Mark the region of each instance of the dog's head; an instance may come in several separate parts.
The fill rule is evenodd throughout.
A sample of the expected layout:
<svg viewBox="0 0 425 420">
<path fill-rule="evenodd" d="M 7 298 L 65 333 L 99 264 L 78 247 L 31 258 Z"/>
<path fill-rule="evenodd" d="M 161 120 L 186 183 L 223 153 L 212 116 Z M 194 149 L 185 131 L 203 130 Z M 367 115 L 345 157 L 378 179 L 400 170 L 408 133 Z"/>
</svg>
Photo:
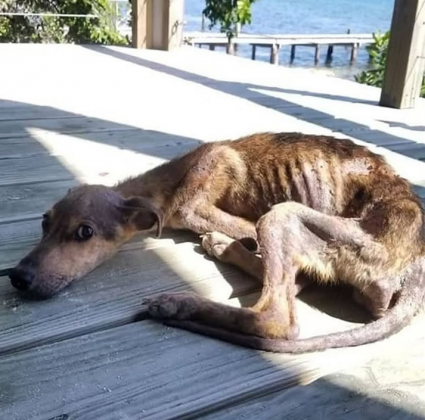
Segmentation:
<svg viewBox="0 0 425 420">
<path fill-rule="evenodd" d="M 162 212 L 154 207 L 149 201 L 141 197 L 133 197 L 125 199 L 116 191 L 109 187 L 98 185 L 83 185 L 72 189 L 48 211 L 43 215 L 42 226 L 42 237 L 39 243 L 10 273 L 11 284 L 17 289 L 38 297 L 50 297 L 72 282 L 82 277 L 116 253 L 118 247 L 140 231 L 149 231 L 156 226 L 158 238 L 161 233 L 163 221 Z"/>
</svg>

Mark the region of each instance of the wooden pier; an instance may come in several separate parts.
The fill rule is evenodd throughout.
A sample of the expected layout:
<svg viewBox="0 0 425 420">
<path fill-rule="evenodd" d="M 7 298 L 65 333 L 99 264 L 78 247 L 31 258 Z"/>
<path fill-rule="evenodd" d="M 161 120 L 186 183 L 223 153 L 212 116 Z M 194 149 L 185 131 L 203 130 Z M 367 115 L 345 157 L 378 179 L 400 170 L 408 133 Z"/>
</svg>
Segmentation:
<svg viewBox="0 0 425 420">
<path fill-rule="evenodd" d="M 234 38 L 229 42 L 225 34 L 218 33 L 192 32 L 188 32 L 183 35 L 183 42 L 189 45 L 202 47 L 207 45 L 211 51 L 218 47 L 225 47 L 228 54 L 234 54 L 238 45 L 250 45 L 252 48 L 251 58 L 255 61 L 257 48 L 268 48 L 270 51 L 270 63 L 279 65 L 279 53 L 282 47 L 287 46 L 291 46 L 290 60 L 292 63 L 295 59 L 297 46 L 310 47 L 315 48 L 315 64 L 318 64 L 320 57 L 320 51 L 321 47 L 327 47 L 326 62 L 332 61 L 333 52 L 335 47 L 351 47 L 350 64 L 356 61 L 359 48 L 364 45 L 374 43 L 373 34 L 324 34 L 320 35 L 310 34 L 261 35 L 249 34 L 240 34 Z"/>
</svg>

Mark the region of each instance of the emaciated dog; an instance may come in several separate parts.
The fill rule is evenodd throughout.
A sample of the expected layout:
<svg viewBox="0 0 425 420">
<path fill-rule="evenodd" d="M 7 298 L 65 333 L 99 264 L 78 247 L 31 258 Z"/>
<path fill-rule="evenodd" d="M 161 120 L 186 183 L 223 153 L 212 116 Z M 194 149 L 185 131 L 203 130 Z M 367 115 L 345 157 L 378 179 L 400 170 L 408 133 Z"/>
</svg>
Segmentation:
<svg viewBox="0 0 425 420">
<path fill-rule="evenodd" d="M 262 133 L 231 141 L 207 143 L 184 155 L 115 186 L 83 185 L 72 189 L 43 216 L 41 242 L 11 272 L 10 277 L 14 288 L 47 298 L 96 267 L 115 253 L 119 246 L 141 231 L 156 229 L 159 237 L 163 226 L 178 229 L 187 229 L 203 235 L 202 246 L 210 254 L 225 262 L 236 265 L 263 282 L 262 294 L 257 304 L 250 308 L 235 308 L 208 300 L 192 293 L 163 294 L 146 301 L 149 314 L 169 324 L 261 350 L 296 353 L 365 344 L 385 338 L 403 328 L 417 312 L 424 297 L 424 217 L 421 203 L 406 180 L 400 178 L 382 157 L 348 140 L 294 133 Z M 352 330 L 299 340 L 295 296 L 307 282 L 300 272 L 321 283 L 340 282 L 353 286 L 357 300 L 361 300 L 376 319 L 370 323 Z"/>
</svg>

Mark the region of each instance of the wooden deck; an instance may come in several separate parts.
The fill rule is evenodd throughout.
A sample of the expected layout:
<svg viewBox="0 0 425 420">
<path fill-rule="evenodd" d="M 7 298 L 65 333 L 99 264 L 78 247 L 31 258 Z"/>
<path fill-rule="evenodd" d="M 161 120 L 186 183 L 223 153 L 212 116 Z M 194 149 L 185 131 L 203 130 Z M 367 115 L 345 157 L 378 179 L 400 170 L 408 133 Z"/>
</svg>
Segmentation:
<svg viewBox="0 0 425 420">
<path fill-rule="evenodd" d="M 136 321 L 142 298 L 162 291 L 191 289 L 208 297 L 236 305 L 248 305 L 256 298 L 256 284 L 235 269 L 213 262 L 200 253 L 194 235 L 165 232 L 163 239 L 137 238 L 106 264 L 53 299 L 41 302 L 23 300 L 10 286 L 6 273 L 36 242 L 40 234 L 40 214 L 67 191 L 68 187 L 80 182 L 113 183 L 127 175 L 142 172 L 205 141 L 232 138 L 260 131 L 299 131 L 349 137 L 386 156 L 396 169 L 413 183 L 421 196 L 425 197 L 425 101 L 421 100 L 417 109 L 402 111 L 378 107 L 379 90 L 352 82 L 320 76 L 306 70 L 287 69 L 207 51 L 185 47 L 173 53 L 115 48 L 63 45 L 0 45 L 0 276 L 0 369 L 0 420 L 20 420 L 253 419 L 413 420 L 425 419 L 425 315 L 419 314 L 411 325 L 392 338 L 372 345 L 299 356 L 265 354 L 163 326 L 151 321 Z M 312 290 L 303 294 L 299 300 L 302 336 L 349 328 L 367 320 L 343 290 Z"/>
</svg>

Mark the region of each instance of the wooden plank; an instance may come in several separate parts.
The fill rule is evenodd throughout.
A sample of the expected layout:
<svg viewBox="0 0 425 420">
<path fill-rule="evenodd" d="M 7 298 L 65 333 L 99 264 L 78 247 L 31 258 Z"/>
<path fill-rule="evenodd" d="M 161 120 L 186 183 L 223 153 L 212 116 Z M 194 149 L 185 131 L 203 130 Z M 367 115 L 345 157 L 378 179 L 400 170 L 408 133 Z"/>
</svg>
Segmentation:
<svg viewBox="0 0 425 420">
<path fill-rule="evenodd" d="M 78 133 L 69 133 L 69 134 L 46 132 L 37 141 L 31 136 L 9 138 L 0 140 L 0 158 L 34 156 L 40 154 L 46 154 L 54 156 L 61 156 L 66 155 L 70 147 L 78 144 L 80 148 L 84 147 L 79 140 L 85 140 L 87 143 L 86 148 L 93 150 L 93 146 L 111 146 L 116 149 L 110 149 L 115 153 L 123 150 L 132 151 L 168 159 L 172 156 L 182 154 L 202 143 L 201 141 L 191 138 L 148 130 L 134 129 L 126 130 Z"/>
<path fill-rule="evenodd" d="M 20 350 L 106 328 L 131 322 L 140 311 L 142 298 L 165 291 L 192 290 L 217 300 L 224 300 L 234 296 L 247 294 L 258 287 L 257 283 L 231 267 L 220 264 L 205 258 L 204 254 L 195 252 L 193 244 L 185 243 L 173 246 L 159 247 L 149 250 L 135 250 L 122 252 L 91 273 L 84 279 L 70 286 L 55 298 L 45 301 L 29 301 L 20 296 L 12 287 L 7 277 L 0 278 L 0 318 L 2 322 L 0 333 L 0 354 Z"/>
<path fill-rule="evenodd" d="M 388 48 L 386 66 L 380 101 L 380 105 L 399 109 L 414 108 L 419 96 L 421 86 L 424 75 L 425 65 L 425 16 L 425 0 L 396 0 L 393 13 L 391 27 L 390 31 L 391 35 Z"/>
<path fill-rule="evenodd" d="M 38 129 L 40 132 L 47 131 L 59 133 L 72 133 L 95 132 L 118 130 L 126 130 L 136 128 L 129 126 L 115 123 L 105 120 L 83 116 L 77 116 L 74 118 L 65 118 L 26 120 L 18 120 L 2 121 L 0 125 L 0 139 L 5 138 L 20 137 L 29 135 L 28 129 Z"/>
<path fill-rule="evenodd" d="M 144 321 L 9 355 L 0 356 L 0 379 L 0 390 L 2 415 L 9 420 L 42 420 L 62 417 L 85 420 L 141 419 L 148 420 L 200 419 L 209 414 L 208 419 L 251 418 L 262 420 L 274 418 L 296 419 L 300 418 L 313 419 L 307 408 L 311 407 L 314 413 L 324 413 L 324 418 L 332 418 L 337 402 L 336 419 L 343 415 L 339 408 L 347 414 L 345 404 L 364 391 L 380 399 L 393 389 L 378 386 L 375 379 L 382 365 L 372 370 L 366 370 L 365 382 L 348 378 L 344 381 L 327 383 L 314 381 L 324 375 L 366 365 L 368 361 L 378 357 L 385 361 L 386 355 L 391 354 L 391 363 L 386 366 L 387 380 L 397 381 L 404 376 L 415 387 L 414 380 L 421 376 L 424 357 L 422 348 L 413 346 L 416 338 L 406 330 L 397 337 L 372 345 L 299 356 L 268 354 L 243 348 L 174 329 L 166 328 L 150 321 Z M 286 401 L 279 398 L 278 404 L 262 406 L 263 415 L 258 413 L 258 399 L 291 386 L 312 384 L 295 390 Z M 416 364 L 408 364 L 416 370 L 394 372 L 393 367 L 407 368 L 410 353 L 417 355 Z M 393 400 L 408 401 L 410 395 L 401 395 L 394 386 Z M 240 402 L 246 404 L 252 411 L 242 409 L 245 416 L 237 416 Z M 417 412 L 422 407 L 417 405 L 418 399 L 412 399 L 410 406 Z M 350 396 L 341 387 L 351 389 L 351 399 L 347 401 L 337 398 Z M 230 406 L 230 416 L 219 411 Z M 423 331 L 423 325 L 417 324 L 416 332 Z M 351 415 L 348 419 L 364 418 Z M 367 410 L 372 406 L 368 404 L 362 409 Z M 366 402 L 364 398 L 353 403 Z M 379 415 L 372 418 L 390 418 Z M 303 412 L 307 417 L 297 416 Z"/>
<path fill-rule="evenodd" d="M 0 224 L 0 275 L 4 274 L 22 258 L 26 255 L 39 239 L 41 234 L 41 213 L 38 220 L 28 220 L 11 223 L 6 223 Z"/>
<path fill-rule="evenodd" d="M 406 156 L 416 159 L 421 160 L 425 160 L 425 146 L 424 144 L 409 142 L 402 144 L 398 144 L 386 146 L 388 149 Z"/>
<path fill-rule="evenodd" d="M 180 153 L 186 152 L 193 147 L 181 146 L 177 148 L 172 147 L 154 148 L 150 149 L 151 157 L 147 151 L 146 155 L 113 148 L 105 148 L 101 146 L 87 143 L 83 143 L 74 148 L 68 144 L 64 145 L 65 150 L 58 155 L 43 154 L 18 156 L 4 159 L 0 159 L 0 186 L 5 185 L 11 186 L 17 184 L 77 179 L 79 182 L 94 183 L 99 183 L 107 185 L 112 185 L 129 176 L 137 175 L 162 163 Z M 154 156 L 159 153 L 162 157 Z"/>
<path fill-rule="evenodd" d="M 279 365 L 269 362 L 258 353 L 209 340 L 184 332 L 168 329 L 149 322 L 142 322 L 71 340 L 0 358 L 0 406 L 3 418 L 10 420 L 41 420 L 57 418 L 68 418 L 85 420 L 140 419 L 158 420 L 198 418 L 199 414 L 227 405 L 230 401 L 237 402 L 250 396 L 265 393 L 270 389 L 279 389 L 311 376 L 312 369 L 300 362 L 283 359 Z"/>
<path fill-rule="evenodd" d="M 0 146 L 4 154 L 0 159 L 0 185 L 6 185 L 71 179 L 75 178 L 82 182 L 97 183 L 112 185 L 124 178 L 132 175 L 136 175 L 190 150 L 199 145 L 200 141 L 188 138 L 163 134 L 145 134 L 138 130 L 120 132 L 103 132 L 101 136 L 96 133 L 88 133 L 83 135 L 45 134 L 39 135 L 39 142 L 35 142 L 31 137 L 10 138 Z M 14 140 L 18 141 L 15 148 Z M 126 134 L 121 137 L 120 133 Z"/>
<path fill-rule="evenodd" d="M 199 417 L 198 420 L 222 420 L 233 419 L 256 420 L 284 419 L 291 420 L 301 419 L 306 420 L 327 419 L 337 420 L 380 419 L 403 420 L 422 420 L 425 412 L 425 378 L 422 368 L 425 362 L 425 358 L 422 347 L 415 346 L 411 349 L 406 349 L 405 354 L 401 352 L 396 352 L 397 359 L 387 352 L 360 369 L 351 369 L 324 377 L 306 386 L 299 386 L 267 395 L 259 398 L 249 399 L 208 415 Z"/>
<path fill-rule="evenodd" d="M 47 182 L 41 183 L 32 183 L 25 185 L 6 185 L 0 186 L 0 200 L 1 204 L 0 211 L 0 225 L 4 223 L 25 219 L 40 219 L 42 213 L 45 211 L 59 199 L 65 195 L 69 188 L 78 184 L 74 179 L 70 181 Z"/>
<path fill-rule="evenodd" d="M 44 106 L 26 105 L 22 105 L 8 106 L 5 104 L 0 107 L 0 121 L 26 120 L 43 119 L 68 118 L 81 118 L 83 115 L 74 114 L 64 111 L 50 107 Z"/>
<path fill-rule="evenodd" d="M 4 159 L 0 159 L 0 186 L 11 186 L 16 184 L 51 181 L 61 181 L 74 179 L 76 175 L 68 170 L 59 160 L 52 156 L 46 155 L 40 155 L 35 159 L 31 154 L 25 157 L 21 157 Z M 77 174 L 82 175 L 82 173 Z"/>
<path fill-rule="evenodd" d="M 415 144 L 414 142 L 410 141 L 398 136 L 393 135 L 389 133 L 382 132 L 378 130 L 372 130 L 367 127 L 357 126 L 355 122 L 350 128 L 350 121 L 345 120 L 347 123 L 342 122 L 336 123 L 326 121 L 326 126 L 332 129 L 336 132 L 340 132 L 377 146 L 383 147 L 387 147 L 397 145 L 404 145 L 406 146 Z"/>
</svg>

